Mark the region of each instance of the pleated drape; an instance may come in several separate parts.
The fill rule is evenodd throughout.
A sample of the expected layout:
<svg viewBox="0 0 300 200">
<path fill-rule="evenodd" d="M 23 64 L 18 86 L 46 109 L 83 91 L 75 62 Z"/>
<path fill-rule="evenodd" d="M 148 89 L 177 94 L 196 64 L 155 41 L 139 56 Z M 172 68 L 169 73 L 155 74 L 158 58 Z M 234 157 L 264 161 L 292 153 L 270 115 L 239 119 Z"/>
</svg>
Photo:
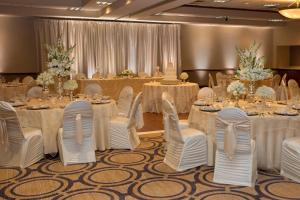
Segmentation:
<svg viewBox="0 0 300 200">
<path fill-rule="evenodd" d="M 134 73 L 145 72 L 150 75 L 154 74 L 156 66 L 160 66 L 162 71 L 166 68 L 168 63 L 172 62 L 176 68 L 180 68 L 181 63 L 180 42 L 180 25 L 168 24 L 157 24 L 135 23 L 89 21 L 72 20 L 38 19 L 35 22 L 35 28 L 37 43 L 37 48 L 39 56 L 39 62 L 42 70 L 47 68 L 47 53 L 45 45 L 54 45 L 60 35 L 64 44 L 69 47 L 75 45 L 73 54 L 75 61 L 72 67 L 76 73 L 81 72 L 87 74 L 89 78 L 98 68 L 103 75 L 112 74 L 117 74 L 126 69 L 131 69 Z"/>
</svg>

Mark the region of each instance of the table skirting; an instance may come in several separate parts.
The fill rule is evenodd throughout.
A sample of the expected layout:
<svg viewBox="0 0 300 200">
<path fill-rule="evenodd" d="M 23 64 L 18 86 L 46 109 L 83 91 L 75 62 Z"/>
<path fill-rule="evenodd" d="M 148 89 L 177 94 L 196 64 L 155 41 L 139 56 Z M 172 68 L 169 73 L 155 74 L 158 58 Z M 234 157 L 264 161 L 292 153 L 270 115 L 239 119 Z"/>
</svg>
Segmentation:
<svg viewBox="0 0 300 200">
<path fill-rule="evenodd" d="M 199 89 L 198 84 L 194 83 L 185 83 L 177 85 L 163 85 L 158 82 L 154 83 L 148 83 L 144 84 L 143 91 L 143 108 L 144 112 L 161 113 L 162 109 L 162 93 L 164 92 L 168 92 L 174 99 L 175 105 L 178 113 L 188 113 L 190 110 L 193 103 L 197 98 L 198 91 Z"/>
</svg>

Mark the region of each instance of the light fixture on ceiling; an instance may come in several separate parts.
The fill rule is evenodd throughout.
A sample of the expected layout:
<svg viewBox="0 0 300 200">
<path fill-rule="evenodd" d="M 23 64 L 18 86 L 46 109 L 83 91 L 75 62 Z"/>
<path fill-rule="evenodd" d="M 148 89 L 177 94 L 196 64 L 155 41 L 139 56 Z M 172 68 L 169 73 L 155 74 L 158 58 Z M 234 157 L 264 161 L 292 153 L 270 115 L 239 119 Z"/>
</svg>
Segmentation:
<svg viewBox="0 0 300 200">
<path fill-rule="evenodd" d="M 299 6 L 300 4 L 300 0 L 294 0 L 296 1 L 289 6 L 289 7 L 294 4 L 296 4 L 296 8 L 290 8 L 279 10 L 279 13 L 285 17 L 291 19 L 300 19 L 300 10 Z"/>
<path fill-rule="evenodd" d="M 215 0 L 212 2 L 217 3 L 226 3 L 230 1 L 231 0 Z"/>
<path fill-rule="evenodd" d="M 107 6 L 112 4 L 110 2 L 102 1 L 97 1 L 96 4 L 100 6 Z"/>
<path fill-rule="evenodd" d="M 70 8 L 69 9 L 69 10 L 74 11 L 78 11 L 82 8 L 78 7 L 72 7 Z"/>
</svg>

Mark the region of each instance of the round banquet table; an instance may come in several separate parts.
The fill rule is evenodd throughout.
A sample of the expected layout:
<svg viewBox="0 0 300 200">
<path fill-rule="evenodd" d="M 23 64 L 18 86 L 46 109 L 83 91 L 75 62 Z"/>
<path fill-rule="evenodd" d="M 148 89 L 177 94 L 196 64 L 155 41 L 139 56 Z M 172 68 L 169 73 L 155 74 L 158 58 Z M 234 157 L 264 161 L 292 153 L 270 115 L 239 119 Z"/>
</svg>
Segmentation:
<svg viewBox="0 0 300 200">
<path fill-rule="evenodd" d="M 193 103 L 197 98 L 197 96 L 199 88 L 198 84 L 194 83 L 183 83 L 176 85 L 162 85 L 161 83 L 157 82 L 153 82 L 149 83 L 145 83 L 143 87 L 143 106 L 144 112 L 161 113 L 162 109 L 162 94 L 163 92 L 167 92 L 174 98 L 174 102 L 178 113 L 188 113 L 190 110 Z"/>
<path fill-rule="evenodd" d="M 57 141 L 57 136 L 59 128 L 62 127 L 63 121 L 63 115 L 64 111 L 63 107 L 69 102 L 65 100 L 61 102 L 52 103 L 49 101 L 40 101 L 36 99 L 30 101 L 27 105 L 50 105 L 50 109 L 30 110 L 25 107 L 15 108 L 22 127 L 31 127 L 38 128 L 42 130 L 44 146 L 44 154 L 56 153 L 58 152 Z M 111 100 L 111 102 L 106 104 L 98 104 L 92 105 L 93 111 L 93 137 L 95 138 L 96 148 L 100 150 L 110 149 L 109 127 L 109 123 L 110 119 L 118 115 L 116 104 L 114 100 Z"/>
<path fill-rule="evenodd" d="M 257 155 L 257 164 L 258 168 L 263 169 L 280 169 L 281 151 L 281 146 L 284 139 L 295 136 L 300 135 L 300 116 L 284 116 L 267 113 L 263 115 L 249 116 L 251 123 L 251 137 L 256 141 Z M 216 148 L 215 144 L 216 124 L 216 119 L 217 113 L 201 111 L 199 106 L 193 105 L 190 113 L 188 119 L 190 126 L 197 129 L 201 130 L 207 134 L 208 142 L 208 165 L 214 165 L 214 157 Z M 279 108 L 280 106 L 274 103 L 275 108 Z"/>
</svg>

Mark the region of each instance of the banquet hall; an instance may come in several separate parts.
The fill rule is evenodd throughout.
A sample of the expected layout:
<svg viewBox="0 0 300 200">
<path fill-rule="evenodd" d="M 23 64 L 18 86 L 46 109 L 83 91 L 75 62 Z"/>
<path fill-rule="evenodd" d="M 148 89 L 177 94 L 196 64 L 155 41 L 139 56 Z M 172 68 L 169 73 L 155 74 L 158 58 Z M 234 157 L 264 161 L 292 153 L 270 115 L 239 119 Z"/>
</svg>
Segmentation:
<svg viewBox="0 0 300 200">
<path fill-rule="evenodd" d="M 197 200 L 274 199 L 279 200 L 300 199 L 300 0 L 0 0 L 0 199 L 7 200 L 17 199 L 28 200 L 52 199 L 131 200 Z"/>
</svg>

